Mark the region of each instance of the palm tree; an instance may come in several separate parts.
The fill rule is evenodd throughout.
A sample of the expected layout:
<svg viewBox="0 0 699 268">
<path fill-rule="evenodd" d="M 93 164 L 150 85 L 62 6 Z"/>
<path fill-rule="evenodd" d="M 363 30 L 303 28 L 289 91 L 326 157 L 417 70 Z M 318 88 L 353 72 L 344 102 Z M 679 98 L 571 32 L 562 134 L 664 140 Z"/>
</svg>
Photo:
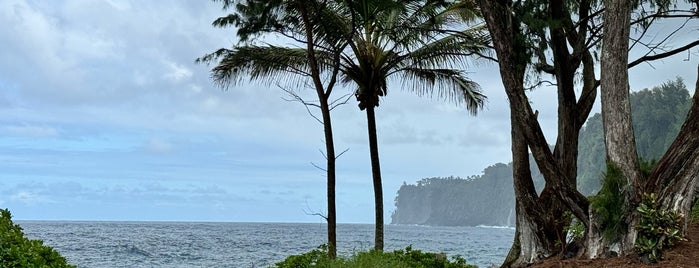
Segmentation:
<svg viewBox="0 0 699 268">
<path fill-rule="evenodd" d="M 336 257 L 336 207 L 335 203 L 336 159 L 330 112 L 334 108 L 330 97 L 337 80 L 340 64 L 340 56 L 343 46 L 339 39 L 333 39 L 338 33 L 327 33 L 337 30 L 328 24 L 335 18 L 325 16 L 327 6 L 319 1 L 303 0 L 248 0 L 243 3 L 232 0 L 214 0 L 222 3 L 225 10 L 235 4 L 235 13 L 216 19 L 212 25 L 219 27 L 237 26 L 237 34 L 241 40 L 241 44 L 231 49 L 222 49 L 195 60 L 199 62 L 209 63 L 218 61 L 211 71 L 212 80 L 223 89 L 242 81 L 244 77 L 269 83 L 275 80 L 268 78 L 288 79 L 295 80 L 316 90 L 318 103 L 309 103 L 294 94 L 306 106 L 315 106 L 321 110 L 322 118 L 317 120 L 323 124 L 326 148 L 325 152 L 327 184 L 327 213 L 324 217 L 328 224 L 328 253 L 330 258 Z M 290 47 L 267 45 L 257 45 L 247 42 L 267 33 L 280 34 L 306 47 Z"/>
<path fill-rule="evenodd" d="M 343 82 L 352 83 L 356 86 L 355 93 L 360 109 L 366 112 L 375 203 L 375 250 L 383 250 L 383 197 L 375 115 L 375 108 L 379 106 L 380 97 L 386 96 L 390 82 L 401 81 L 403 86 L 419 95 L 434 95 L 465 104 L 466 109 L 474 115 L 484 104 L 485 96 L 480 93 L 478 84 L 468 79 L 465 72 L 457 68 L 465 68 L 468 60 L 474 54 L 480 54 L 486 52 L 485 37 L 482 33 L 483 28 L 468 28 L 462 31 L 453 30 L 464 25 L 459 23 L 472 21 L 476 18 L 475 7 L 471 1 L 464 1 L 454 6 L 446 1 L 432 0 L 360 0 L 358 1 L 346 1 L 345 22 L 347 26 L 353 33 L 347 41 L 349 49 L 342 54 L 341 71 Z"/>
<path fill-rule="evenodd" d="M 383 196 L 375 118 L 375 109 L 379 104 L 380 97 L 386 96 L 390 82 L 399 81 L 410 90 L 421 96 L 436 96 L 465 105 L 466 109 L 474 115 L 484 104 L 485 96 L 481 94 L 478 84 L 470 80 L 462 69 L 466 68 L 469 59 L 474 55 L 482 55 L 487 49 L 484 27 L 472 27 L 460 23 L 473 21 L 477 15 L 472 1 L 462 1 L 458 4 L 440 0 L 361 0 L 357 1 L 247 0 L 245 5 L 237 4 L 238 13 L 216 20 L 215 25 L 234 25 L 240 28 L 237 33 L 244 38 L 270 32 L 275 32 L 306 44 L 305 49 L 267 45 L 262 46 L 248 45 L 238 46 L 232 49 L 222 49 L 199 59 L 207 63 L 219 59 L 218 65 L 212 69 L 212 77 L 219 85 L 226 87 L 247 75 L 257 81 L 271 76 L 294 79 L 311 77 L 317 91 L 326 122 L 326 141 L 328 143 L 329 109 L 326 117 L 322 105 L 326 101 L 338 74 L 344 84 L 356 87 L 354 93 L 360 109 L 366 111 L 375 202 L 375 250 L 383 250 Z M 326 76 L 331 77 L 323 93 L 320 79 Z M 226 8 L 234 0 L 221 0 Z M 328 164 L 328 189 L 331 184 Z M 328 148 L 328 162 L 332 158 Z M 252 15 L 253 19 L 240 19 Z M 454 30 L 464 26 L 467 30 Z"/>
</svg>

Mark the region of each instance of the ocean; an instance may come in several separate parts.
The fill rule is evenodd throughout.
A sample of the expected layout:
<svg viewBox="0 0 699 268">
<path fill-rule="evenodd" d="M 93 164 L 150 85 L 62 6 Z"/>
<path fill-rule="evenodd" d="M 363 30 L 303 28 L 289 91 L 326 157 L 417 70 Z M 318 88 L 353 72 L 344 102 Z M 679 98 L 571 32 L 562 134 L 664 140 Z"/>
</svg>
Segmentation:
<svg viewBox="0 0 699 268">
<path fill-rule="evenodd" d="M 326 225 L 319 223 L 217 223 L 191 222 L 73 222 L 51 221 L 16 221 L 24 230 L 26 236 L 32 239 L 40 239 L 66 257 L 68 262 L 80 268 L 109 267 L 269 267 L 291 255 L 309 251 L 324 243 L 326 238 Z M 495 227 L 444 227 L 401 225 L 387 225 L 385 229 L 385 251 L 403 249 L 411 244 L 413 249 L 432 252 L 444 252 L 449 256 L 460 255 L 470 263 L 483 267 L 501 264 L 512 243 L 514 229 Z M 338 254 L 348 256 L 356 252 L 371 249 L 373 245 L 373 224 L 338 224 Z"/>
</svg>

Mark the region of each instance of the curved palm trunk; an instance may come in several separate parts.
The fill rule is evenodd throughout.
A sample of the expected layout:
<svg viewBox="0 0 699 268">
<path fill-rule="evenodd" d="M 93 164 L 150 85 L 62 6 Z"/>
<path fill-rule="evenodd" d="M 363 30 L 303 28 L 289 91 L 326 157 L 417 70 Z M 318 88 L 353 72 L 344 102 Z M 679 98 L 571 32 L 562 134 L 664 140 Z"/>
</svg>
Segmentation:
<svg viewBox="0 0 699 268">
<path fill-rule="evenodd" d="M 372 169 L 372 175 L 374 191 L 375 205 L 375 250 L 382 251 L 384 244 L 384 228 L 383 205 L 383 196 L 379 157 L 376 125 L 375 118 L 375 108 L 373 105 L 369 105 L 366 110 L 368 129 L 371 165 Z"/>
</svg>

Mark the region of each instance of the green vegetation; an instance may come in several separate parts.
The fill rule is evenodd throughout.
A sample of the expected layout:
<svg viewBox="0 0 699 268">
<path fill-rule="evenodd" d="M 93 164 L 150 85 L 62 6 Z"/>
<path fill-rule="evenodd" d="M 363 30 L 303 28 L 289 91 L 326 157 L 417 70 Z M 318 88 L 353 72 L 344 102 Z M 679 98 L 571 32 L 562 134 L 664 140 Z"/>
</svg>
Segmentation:
<svg viewBox="0 0 699 268">
<path fill-rule="evenodd" d="M 283 261 L 278 263 L 273 267 L 282 268 L 312 268 L 316 267 L 331 268 L 375 267 L 390 268 L 402 268 L 406 267 L 417 268 L 430 268 L 434 267 L 447 268 L 475 268 L 476 266 L 467 264 L 465 259 L 459 256 L 453 256 L 450 261 L 444 254 L 430 253 L 422 252 L 418 250 L 414 250 L 409 246 L 404 250 L 398 250 L 391 252 L 385 252 L 373 250 L 366 252 L 360 252 L 348 258 L 329 259 L 327 253 L 327 246 L 323 245 L 316 249 L 302 254 L 289 256 Z"/>
<path fill-rule="evenodd" d="M 692 222 L 697 222 L 695 221 L 699 220 L 699 199 L 697 199 L 694 204 L 691 210 L 690 218 L 688 219 Z"/>
<path fill-rule="evenodd" d="M 568 218 L 572 219 L 570 223 L 565 226 L 564 229 L 568 235 L 566 243 L 571 243 L 572 241 L 582 239 L 585 233 L 585 227 L 583 223 L 576 218 L 569 210 L 564 212 L 564 218 Z"/>
<path fill-rule="evenodd" d="M 654 194 L 646 194 L 643 199 L 637 210 L 640 215 L 640 222 L 636 228 L 638 232 L 635 248 L 644 261 L 654 263 L 661 259 L 663 251 L 682 239 L 682 236 L 680 232 L 682 223 L 682 218 L 677 212 L 660 209 Z"/>
<path fill-rule="evenodd" d="M 659 159 L 665 152 L 677 135 L 691 105 L 691 99 L 687 88 L 682 79 L 678 78 L 673 81 L 668 81 L 657 87 L 633 92 L 630 96 L 634 134 L 639 158 L 644 159 Z M 602 118 L 599 113 L 590 117 L 580 133 L 579 144 L 578 171 L 578 188 L 583 194 L 588 195 L 594 194 L 600 187 L 598 177 L 604 172 L 605 162 L 605 148 L 603 135 Z M 642 173 L 644 163 L 642 160 Z"/>
<path fill-rule="evenodd" d="M 43 245 L 43 242 L 39 240 L 30 240 L 25 237 L 20 226 L 13 223 L 11 219 L 11 215 L 9 211 L 5 209 L 0 211 L 0 268 L 41 267 L 61 268 L 64 267 L 75 267 L 68 265 L 64 257 L 50 247 Z"/>
<path fill-rule="evenodd" d="M 602 187 L 597 195 L 590 197 L 590 205 L 598 214 L 604 238 L 609 241 L 616 241 L 626 226 L 624 224 L 621 218 L 623 214 L 623 202 L 624 198 L 621 190 L 623 186 L 622 183 L 623 174 L 621 170 L 612 163 L 610 161 L 607 165 L 607 170 L 603 176 Z"/>
</svg>

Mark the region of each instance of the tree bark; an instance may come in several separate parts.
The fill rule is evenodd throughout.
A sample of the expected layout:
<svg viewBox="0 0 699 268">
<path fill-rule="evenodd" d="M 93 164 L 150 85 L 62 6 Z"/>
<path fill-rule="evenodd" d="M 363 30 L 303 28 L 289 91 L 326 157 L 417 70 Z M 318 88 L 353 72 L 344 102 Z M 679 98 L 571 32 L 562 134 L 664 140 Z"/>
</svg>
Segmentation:
<svg viewBox="0 0 699 268">
<path fill-rule="evenodd" d="M 384 245 L 384 227 L 383 204 L 383 195 L 378 146 L 377 133 L 375 117 L 375 105 L 368 105 L 366 108 L 370 153 L 372 175 L 374 191 L 375 205 L 375 244 L 374 249 L 382 252 Z"/>
<path fill-rule="evenodd" d="M 640 185 L 641 177 L 633 130 L 629 97 L 628 65 L 628 56 L 631 8 L 630 1 L 604 0 L 605 10 L 603 15 L 604 23 L 604 31 L 602 48 L 601 71 L 601 107 L 604 131 L 604 138 L 607 155 L 607 161 L 617 166 L 623 173 L 622 185 L 626 185 L 621 189 L 624 198 L 621 210 L 627 213 L 621 217 L 626 226 L 625 232 L 620 235 L 619 241 L 604 241 L 599 234 L 601 228 L 593 228 L 588 231 L 588 257 L 596 258 L 609 251 L 614 251 L 618 254 L 632 253 L 636 236 L 635 226 L 637 222 L 636 205 L 640 199 Z M 595 214 L 594 210 L 589 212 Z"/>
<path fill-rule="evenodd" d="M 512 150 L 513 161 L 512 162 L 515 198 L 516 202 L 516 230 L 513 244 L 509 252 L 507 257 L 501 267 L 521 267 L 552 256 L 555 254 L 555 242 L 556 231 L 551 228 L 547 228 L 550 224 L 550 217 L 547 213 L 545 206 L 541 206 L 532 180 L 530 166 L 528 148 L 526 138 L 522 132 L 522 125 L 516 120 L 514 116 L 511 116 L 511 128 Z"/>
</svg>

